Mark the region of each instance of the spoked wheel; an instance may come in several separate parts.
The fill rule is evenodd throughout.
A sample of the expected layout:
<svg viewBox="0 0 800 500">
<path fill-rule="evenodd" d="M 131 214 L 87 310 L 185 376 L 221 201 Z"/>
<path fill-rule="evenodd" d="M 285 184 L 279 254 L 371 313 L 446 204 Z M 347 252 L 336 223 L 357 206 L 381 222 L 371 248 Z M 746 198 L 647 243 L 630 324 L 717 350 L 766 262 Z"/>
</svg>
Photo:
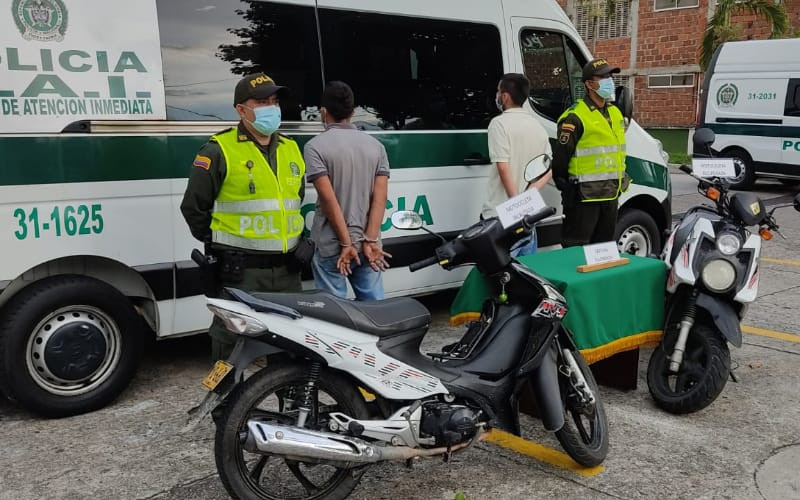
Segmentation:
<svg viewBox="0 0 800 500">
<path fill-rule="evenodd" d="M 659 407 L 673 414 L 685 414 L 695 412 L 708 406 L 716 399 L 725 387 L 730 370 L 730 355 L 727 345 L 718 331 L 703 323 L 695 323 L 689 333 L 682 362 L 677 373 L 669 371 L 670 360 L 677 338 L 677 324 L 669 327 L 662 343 L 655 349 L 649 361 L 647 379 L 650 392 Z"/>
<path fill-rule="evenodd" d="M 556 437 L 568 454 L 578 463 L 587 467 L 597 466 L 603 462 L 607 454 L 608 448 L 608 423 L 597 385 L 592 373 L 580 352 L 576 350 L 571 352 L 594 397 L 594 403 L 587 402 L 586 393 L 577 388 L 574 374 L 568 381 L 562 372 L 559 377 L 562 393 L 566 395 L 565 404 L 565 422 L 563 427 L 556 432 Z"/>
<path fill-rule="evenodd" d="M 216 423 L 215 456 L 220 477 L 229 494 L 234 498 L 247 499 L 342 499 L 347 497 L 357 485 L 366 468 L 340 468 L 329 465 L 288 459 L 281 456 L 248 452 L 243 446 L 247 431 L 247 421 L 252 419 L 292 426 L 296 425 L 301 395 L 308 378 L 308 367 L 301 365 L 272 365 L 260 371 L 247 380 L 228 402 L 226 410 Z M 323 371 L 319 378 L 313 399 L 312 410 L 306 421 L 305 428 L 316 430 L 327 430 L 330 413 L 341 412 L 354 418 L 366 418 L 367 412 L 363 400 L 352 384 L 338 376 Z"/>
</svg>

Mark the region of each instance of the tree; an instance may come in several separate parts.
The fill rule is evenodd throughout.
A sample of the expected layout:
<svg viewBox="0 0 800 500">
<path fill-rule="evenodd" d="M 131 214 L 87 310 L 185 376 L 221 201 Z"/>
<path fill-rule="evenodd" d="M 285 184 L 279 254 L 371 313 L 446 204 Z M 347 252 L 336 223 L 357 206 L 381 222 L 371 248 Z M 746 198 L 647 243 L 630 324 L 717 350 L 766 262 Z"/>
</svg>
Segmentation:
<svg viewBox="0 0 800 500">
<path fill-rule="evenodd" d="M 771 38 L 780 38 L 790 31 L 790 25 L 783 0 L 717 0 L 717 6 L 714 14 L 707 24 L 700 51 L 700 65 L 704 72 L 708 66 L 715 51 L 719 45 L 727 41 L 740 40 L 743 36 L 743 27 L 739 24 L 731 25 L 731 17 L 736 14 L 749 13 L 765 20 L 771 26 Z"/>
</svg>

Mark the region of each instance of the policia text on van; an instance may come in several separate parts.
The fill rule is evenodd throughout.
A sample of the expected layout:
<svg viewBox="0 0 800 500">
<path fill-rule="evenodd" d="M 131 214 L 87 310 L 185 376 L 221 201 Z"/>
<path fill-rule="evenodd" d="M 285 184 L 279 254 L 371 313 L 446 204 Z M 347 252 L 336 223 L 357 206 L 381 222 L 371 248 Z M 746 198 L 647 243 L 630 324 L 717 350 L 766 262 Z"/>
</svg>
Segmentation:
<svg viewBox="0 0 800 500">
<path fill-rule="evenodd" d="M 239 120 L 230 104 L 230 89 L 243 75 L 262 71 L 293 90 L 293 98 L 282 100 L 283 132 L 300 145 L 321 131 L 318 106 L 324 80 L 348 81 L 359 100 L 353 122 L 383 143 L 393 169 L 387 211 L 415 209 L 433 231 L 450 235 L 470 225 L 479 211 L 489 169 L 486 126 L 496 111 L 491 106 L 498 78 L 506 72 L 524 73 L 534 85 L 527 105 L 554 140 L 558 116 L 582 95 L 581 66 L 592 58 L 565 14 L 555 1 L 491 0 L 480 2 L 411 0 L 376 2 L 368 0 L 217 1 L 215 9 L 198 9 L 193 0 L 50 0 L 48 23 L 36 23 L 18 10 L 0 6 L 0 146 L 4 161 L 0 176 L 0 212 L 10 224 L 0 234 L 6 258 L 0 261 L 0 386 L 23 405 L 45 415 L 67 415 L 98 408 L 115 399 L 133 375 L 144 337 L 150 330 L 163 337 L 206 331 L 210 322 L 196 266 L 188 257 L 196 244 L 178 210 L 194 157 L 207 138 Z M 632 120 L 626 128 L 626 170 L 634 182 L 621 199 L 617 235 L 624 251 L 653 252 L 661 246 L 660 234 L 670 220 L 669 177 L 659 145 Z M 394 230 L 388 222 L 382 226 L 384 247 L 395 257 L 383 281 L 388 297 L 459 286 L 468 271 L 408 273 L 406 264 L 431 254 L 437 240 Z M 560 213 L 539 228 L 540 246 L 554 245 L 560 239 Z M 62 100 L 48 116 L 24 112 L 41 100 Z M 315 200 L 314 189 L 308 189 L 299 211 L 309 227 Z M 549 186 L 542 191 L 549 206 L 561 206 L 557 189 Z M 254 218 L 252 228 L 265 226 Z"/>
</svg>

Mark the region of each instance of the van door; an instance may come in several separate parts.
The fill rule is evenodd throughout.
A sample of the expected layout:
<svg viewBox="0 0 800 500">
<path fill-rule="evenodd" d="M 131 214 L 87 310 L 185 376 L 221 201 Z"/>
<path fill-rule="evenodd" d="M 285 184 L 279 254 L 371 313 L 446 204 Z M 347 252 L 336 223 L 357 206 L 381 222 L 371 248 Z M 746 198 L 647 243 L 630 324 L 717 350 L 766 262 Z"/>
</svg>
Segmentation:
<svg viewBox="0 0 800 500">
<path fill-rule="evenodd" d="M 782 157 L 782 162 L 785 168 L 792 169 L 786 174 L 796 175 L 800 175 L 800 171 L 797 167 L 800 163 L 800 78 L 789 79 L 785 103 L 782 145 L 781 151 Z"/>
<path fill-rule="evenodd" d="M 512 17 L 511 21 L 514 53 L 513 64 L 514 71 L 525 74 L 531 83 L 531 93 L 528 104 L 548 132 L 552 142 L 555 138 L 558 118 L 578 98 L 583 96 L 583 85 L 581 81 L 582 67 L 586 59 L 576 43 L 564 32 L 561 23 L 540 19 Z M 546 221 L 541 226 L 561 220 L 561 194 L 552 183 L 542 189 L 542 194 L 547 204 L 558 209 L 557 214 Z M 543 226 L 541 231 L 547 230 Z"/>
</svg>

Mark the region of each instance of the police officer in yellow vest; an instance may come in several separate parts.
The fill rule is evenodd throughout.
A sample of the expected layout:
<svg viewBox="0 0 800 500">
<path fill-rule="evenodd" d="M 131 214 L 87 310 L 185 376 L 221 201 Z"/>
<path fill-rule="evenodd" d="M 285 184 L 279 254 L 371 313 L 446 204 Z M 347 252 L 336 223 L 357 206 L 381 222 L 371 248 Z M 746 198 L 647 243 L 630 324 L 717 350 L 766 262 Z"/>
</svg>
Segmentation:
<svg viewBox="0 0 800 500">
<path fill-rule="evenodd" d="M 619 68 L 611 67 L 605 59 L 594 59 L 583 67 L 583 81 L 587 94 L 586 98 L 580 99 L 559 117 L 556 145 L 553 149 L 553 177 L 557 187 L 561 190 L 564 216 L 562 247 L 576 246 L 614 240 L 618 205 L 617 199 L 628 187 L 630 180 L 625 172 L 625 129 L 623 116 L 618 108 L 611 104 L 615 94 L 615 87 L 611 74 L 620 72 Z"/>
<path fill-rule="evenodd" d="M 292 265 L 292 255 L 304 228 L 304 221 L 300 211 L 305 187 L 305 164 L 296 142 L 276 132 L 281 122 L 279 99 L 289 91 L 264 74 L 253 74 L 240 80 L 234 90 L 234 106 L 240 117 L 239 126 L 224 130 L 212 136 L 195 157 L 181 207 L 181 211 L 194 237 L 206 244 L 206 253 L 217 258 L 218 283 L 222 286 L 231 286 L 250 291 L 292 292 L 302 290 L 299 269 Z M 212 341 L 212 360 L 227 357 L 236 340 L 216 318 L 209 331 Z"/>
</svg>

